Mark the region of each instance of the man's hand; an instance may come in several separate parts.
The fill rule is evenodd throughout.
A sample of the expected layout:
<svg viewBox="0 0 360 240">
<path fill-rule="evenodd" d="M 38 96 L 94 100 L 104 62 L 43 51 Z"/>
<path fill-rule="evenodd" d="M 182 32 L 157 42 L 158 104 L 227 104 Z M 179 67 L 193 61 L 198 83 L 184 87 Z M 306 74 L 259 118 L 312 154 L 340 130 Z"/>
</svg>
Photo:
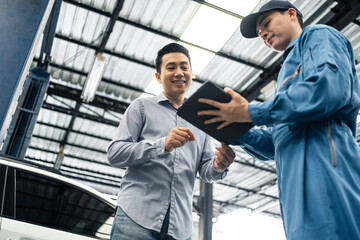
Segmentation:
<svg viewBox="0 0 360 240">
<path fill-rule="evenodd" d="M 209 99 L 199 98 L 198 101 L 218 108 L 218 110 L 206 110 L 198 112 L 198 115 L 211 115 L 216 116 L 204 122 L 207 124 L 218 122 L 223 122 L 216 129 L 221 129 L 226 126 L 234 122 L 252 122 L 249 112 L 248 107 L 249 104 L 247 100 L 239 94 L 228 88 L 223 89 L 233 97 L 231 101 L 227 103 L 223 103 L 219 102 Z"/>
<path fill-rule="evenodd" d="M 190 129 L 183 127 L 175 127 L 169 134 L 166 138 L 165 141 L 165 150 L 169 152 L 170 152 L 175 148 L 180 147 L 187 143 L 189 141 L 193 141 L 195 140 L 195 136 L 193 134 L 190 130 Z"/>
<path fill-rule="evenodd" d="M 220 146 L 216 146 L 216 150 L 214 161 L 214 167 L 219 170 L 224 170 L 230 166 L 232 164 L 235 157 L 236 156 L 234 151 L 229 146 L 222 142 L 221 144 L 221 148 Z"/>
</svg>

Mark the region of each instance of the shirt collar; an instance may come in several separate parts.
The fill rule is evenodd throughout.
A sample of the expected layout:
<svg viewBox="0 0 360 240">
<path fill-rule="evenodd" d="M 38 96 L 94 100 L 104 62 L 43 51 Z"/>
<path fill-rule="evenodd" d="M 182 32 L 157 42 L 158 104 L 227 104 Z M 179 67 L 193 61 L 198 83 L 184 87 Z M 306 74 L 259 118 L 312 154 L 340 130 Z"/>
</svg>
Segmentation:
<svg viewBox="0 0 360 240">
<path fill-rule="evenodd" d="M 164 102 L 168 102 L 173 106 L 174 106 L 173 102 L 167 98 L 165 94 L 162 92 L 161 93 L 157 95 L 157 103 Z M 187 99 L 188 98 L 183 99 L 186 101 Z"/>
<path fill-rule="evenodd" d="M 290 52 L 293 48 L 295 44 L 299 41 L 299 36 L 297 37 L 291 41 L 292 42 L 288 45 L 283 54 L 283 60 L 284 62 L 286 58 Z"/>
<path fill-rule="evenodd" d="M 165 95 L 162 91 L 161 93 L 157 95 L 157 102 L 159 103 L 165 101 L 171 102 Z"/>
</svg>

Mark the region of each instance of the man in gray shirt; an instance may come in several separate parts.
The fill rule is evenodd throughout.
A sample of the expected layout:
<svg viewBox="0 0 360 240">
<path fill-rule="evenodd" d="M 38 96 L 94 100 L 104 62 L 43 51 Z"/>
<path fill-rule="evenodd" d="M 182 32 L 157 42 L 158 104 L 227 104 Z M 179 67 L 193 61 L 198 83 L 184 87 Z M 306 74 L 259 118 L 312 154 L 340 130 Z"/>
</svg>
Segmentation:
<svg viewBox="0 0 360 240">
<path fill-rule="evenodd" d="M 111 240 L 191 239 L 192 231 L 192 206 L 194 185 L 198 172 L 203 181 L 210 182 L 222 179 L 226 176 L 229 166 L 235 158 L 235 153 L 230 147 L 223 143 L 219 146 L 215 146 L 212 138 L 177 115 L 177 109 L 185 100 L 184 96 L 192 81 L 192 73 L 189 53 L 187 49 L 177 43 L 171 43 L 159 50 L 156 60 L 156 78 L 163 87 L 163 92 L 157 96 L 146 98 L 138 98 L 128 107 L 111 143 L 106 151 L 110 165 L 121 168 L 126 168 L 126 172 L 122 180 L 118 197 L 118 205 L 111 233 Z"/>
</svg>

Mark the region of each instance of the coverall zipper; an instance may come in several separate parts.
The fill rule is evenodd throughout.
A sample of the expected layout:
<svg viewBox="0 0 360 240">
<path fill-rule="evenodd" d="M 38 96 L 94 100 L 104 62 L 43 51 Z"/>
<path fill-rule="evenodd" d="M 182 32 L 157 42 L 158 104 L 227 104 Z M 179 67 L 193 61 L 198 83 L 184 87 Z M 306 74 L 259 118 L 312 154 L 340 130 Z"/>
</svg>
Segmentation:
<svg viewBox="0 0 360 240">
<path fill-rule="evenodd" d="M 299 65 L 295 73 L 290 77 L 285 80 L 281 85 L 278 90 L 279 92 L 280 90 L 285 83 L 290 80 L 294 78 L 298 75 L 299 71 L 300 71 L 301 65 Z"/>
<path fill-rule="evenodd" d="M 336 164 L 335 150 L 334 143 L 331 137 L 331 132 L 330 127 L 331 127 L 329 119 L 327 122 L 327 126 L 328 130 L 327 129 L 328 135 L 328 137 L 330 141 L 332 150 L 333 160 L 333 167 L 336 167 L 337 163 Z"/>
</svg>

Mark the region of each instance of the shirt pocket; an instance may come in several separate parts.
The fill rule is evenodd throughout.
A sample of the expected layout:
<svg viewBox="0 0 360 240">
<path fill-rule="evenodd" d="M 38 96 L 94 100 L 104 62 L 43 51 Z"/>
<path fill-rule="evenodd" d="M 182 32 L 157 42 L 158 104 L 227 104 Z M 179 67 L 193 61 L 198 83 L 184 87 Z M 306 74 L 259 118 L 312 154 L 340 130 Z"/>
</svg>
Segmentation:
<svg viewBox="0 0 360 240">
<path fill-rule="evenodd" d="M 313 47 L 309 47 L 305 52 L 304 50 L 303 59 L 303 71 L 308 75 L 314 73 L 315 73 L 316 69 L 316 64 L 314 60 L 314 57 L 316 53 L 317 52 L 313 50 L 316 49 L 316 46 Z"/>
<path fill-rule="evenodd" d="M 336 63 L 336 59 L 334 53 L 335 52 L 345 52 L 340 49 L 339 50 L 339 46 L 331 46 L 336 49 L 330 49 L 326 44 L 322 44 L 316 43 L 305 50 L 302 58 L 303 60 L 303 69 L 307 76 L 311 76 L 310 75 L 322 70 L 323 68 L 327 66 L 333 69 L 339 68 L 338 67 L 338 63 Z"/>
</svg>

